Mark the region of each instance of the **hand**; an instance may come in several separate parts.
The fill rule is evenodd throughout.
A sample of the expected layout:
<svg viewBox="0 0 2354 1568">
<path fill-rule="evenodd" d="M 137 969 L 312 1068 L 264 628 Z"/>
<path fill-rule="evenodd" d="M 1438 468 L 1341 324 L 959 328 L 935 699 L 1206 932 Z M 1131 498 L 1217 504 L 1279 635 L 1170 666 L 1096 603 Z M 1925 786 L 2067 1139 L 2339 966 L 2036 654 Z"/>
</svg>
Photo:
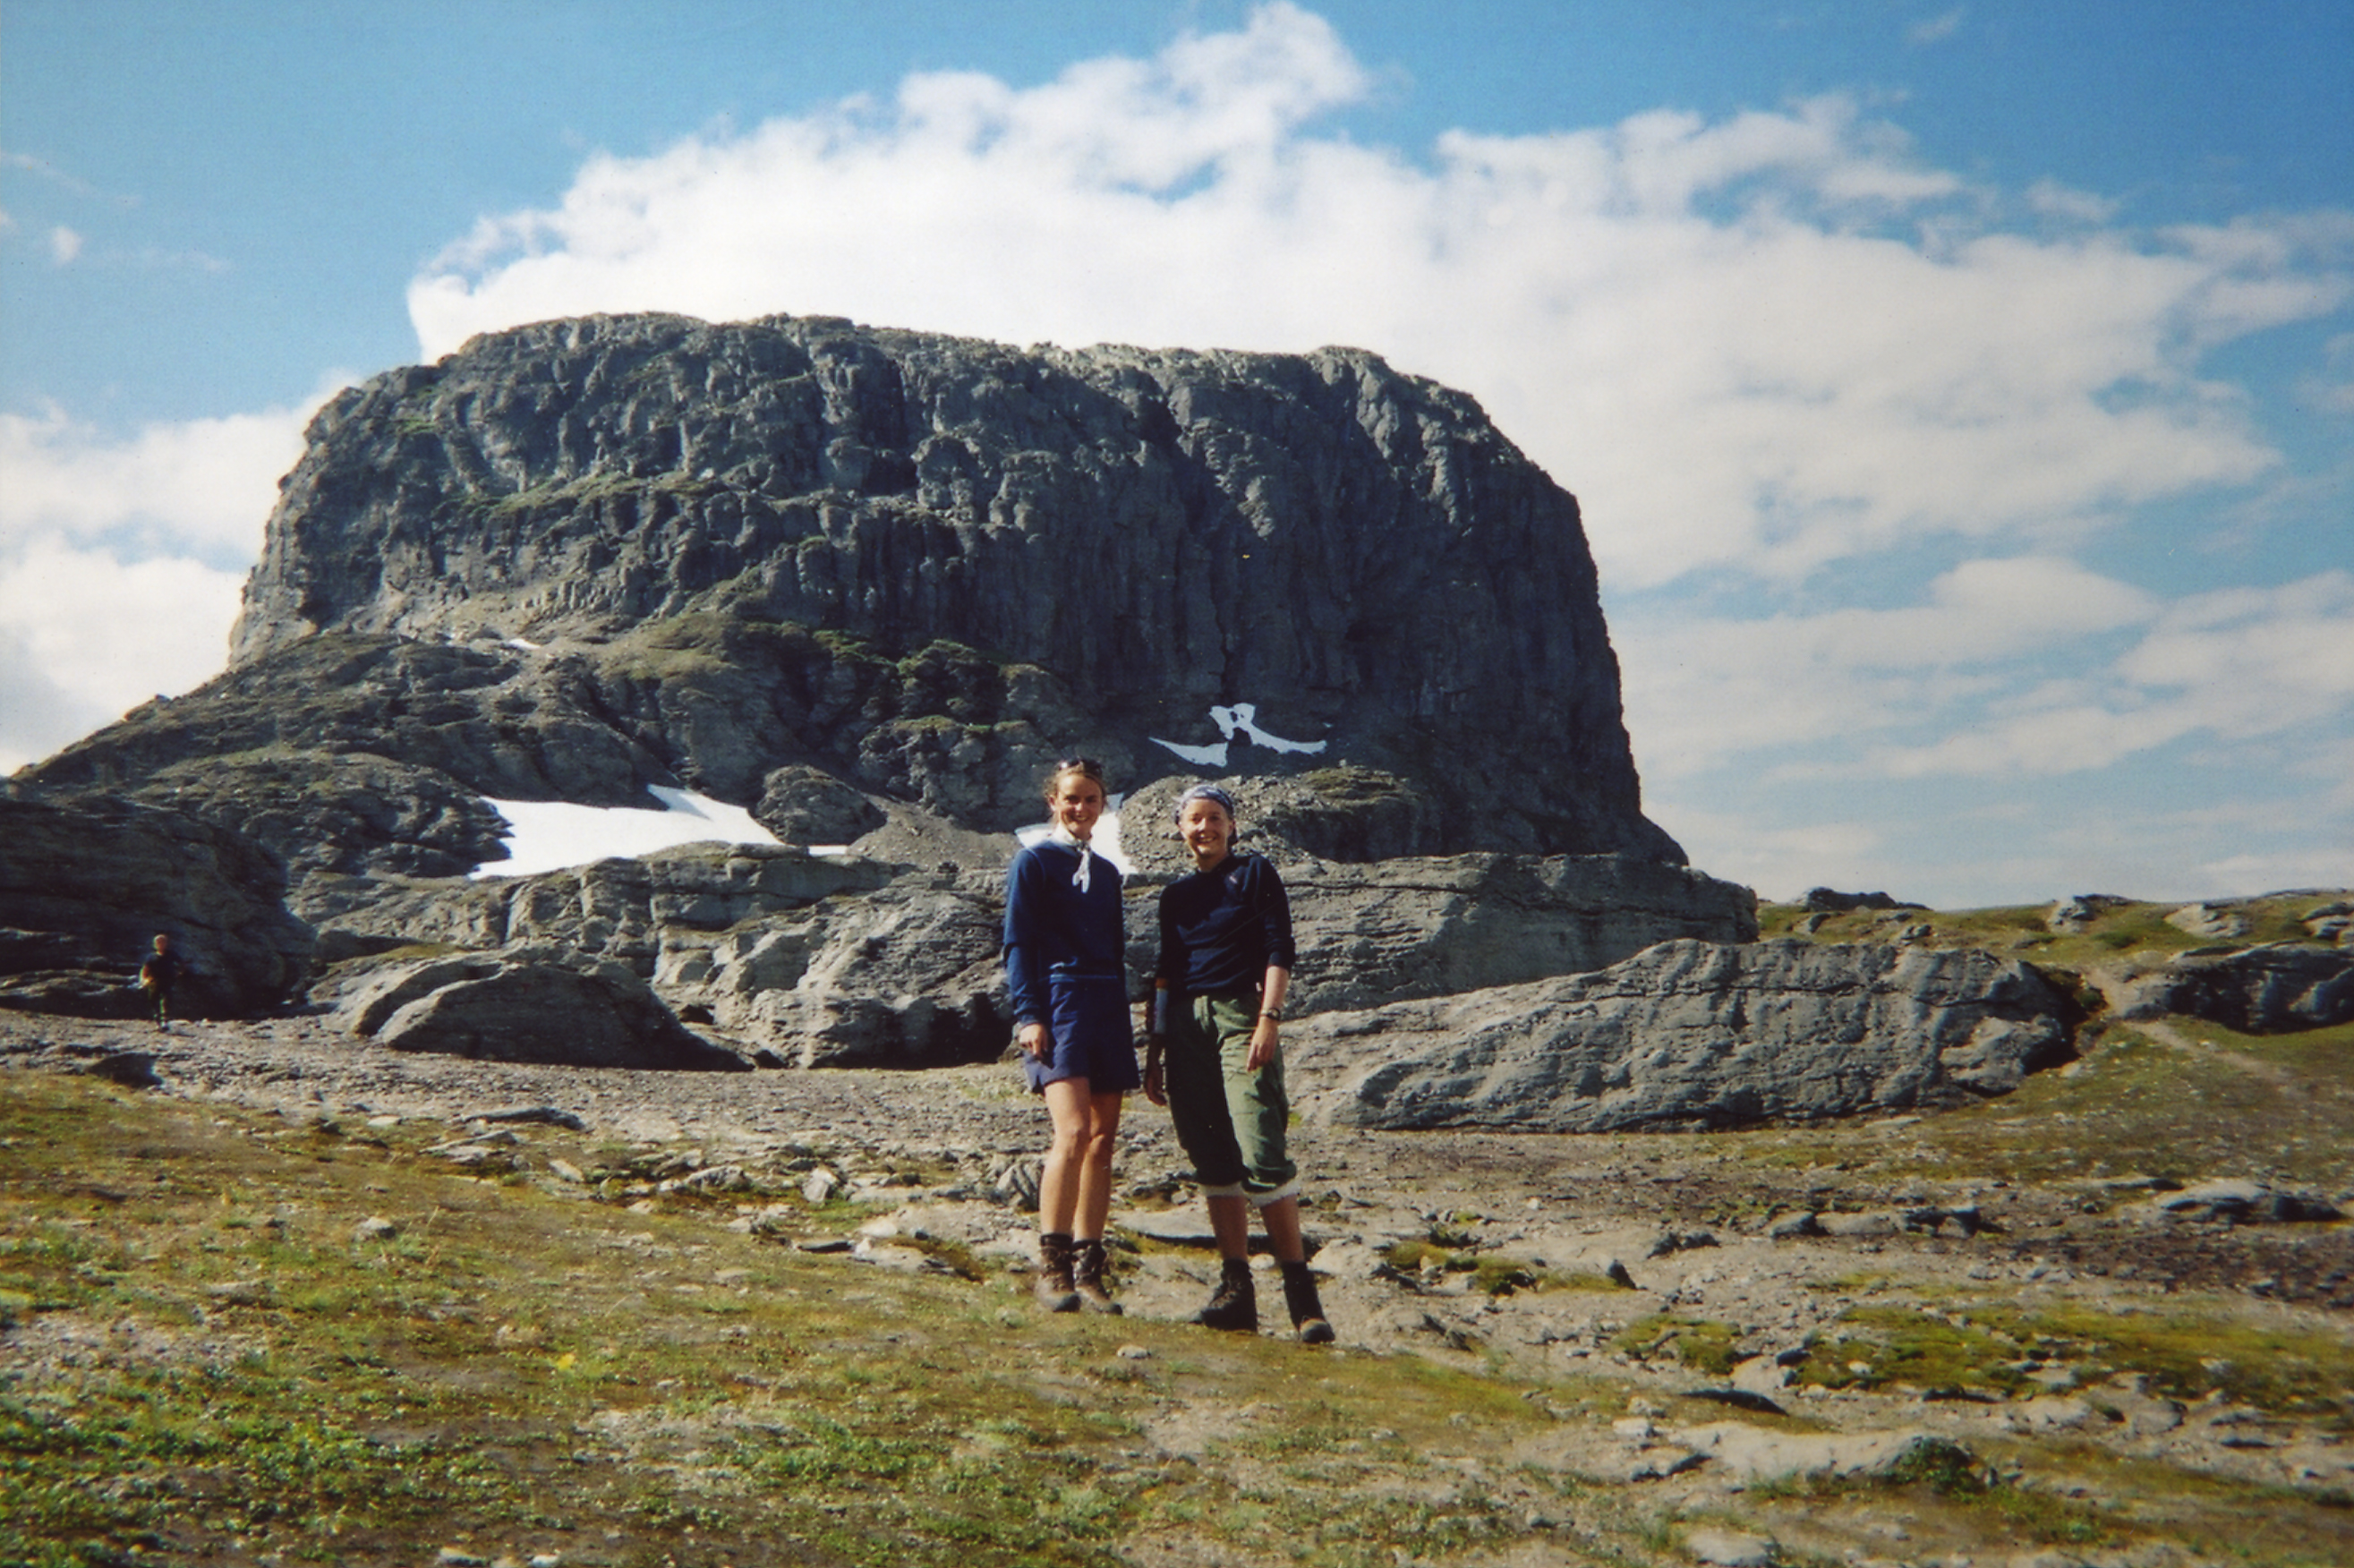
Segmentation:
<svg viewBox="0 0 2354 1568">
<path fill-rule="evenodd" d="M 1253 1032 L 1246 1065 L 1252 1071 L 1261 1070 L 1276 1059 L 1278 1054 L 1278 1027 L 1276 1020 L 1261 1015 Z"/>
<path fill-rule="evenodd" d="M 1143 1089 L 1148 1100 L 1156 1106 L 1163 1107 L 1167 1106 L 1166 1085 L 1162 1064 L 1158 1055 L 1148 1056 L 1143 1076 Z"/>
<path fill-rule="evenodd" d="M 1048 1052 L 1048 1032 L 1044 1023 L 1032 1022 L 1021 1026 L 1017 1034 L 1017 1041 L 1023 1050 L 1034 1060 L 1045 1061 Z"/>
</svg>

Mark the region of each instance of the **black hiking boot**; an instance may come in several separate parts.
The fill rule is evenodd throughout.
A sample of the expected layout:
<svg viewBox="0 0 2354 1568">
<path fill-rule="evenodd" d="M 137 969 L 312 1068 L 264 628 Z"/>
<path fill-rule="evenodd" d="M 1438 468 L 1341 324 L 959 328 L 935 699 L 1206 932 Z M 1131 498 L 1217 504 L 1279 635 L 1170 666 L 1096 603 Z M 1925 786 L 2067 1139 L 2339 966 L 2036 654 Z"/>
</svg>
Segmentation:
<svg viewBox="0 0 2354 1568">
<path fill-rule="evenodd" d="M 1310 1344 L 1330 1343 L 1334 1340 L 1334 1331 L 1324 1315 L 1312 1273 L 1304 1262 L 1281 1264 L 1282 1281 L 1288 1313 L 1300 1342 Z"/>
<path fill-rule="evenodd" d="M 1209 1328 L 1255 1333 L 1258 1326 L 1255 1287 L 1247 1259 L 1224 1259 L 1221 1279 L 1208 1303 L 1193 1318 L 1193 1322 Z"/>
</svg>

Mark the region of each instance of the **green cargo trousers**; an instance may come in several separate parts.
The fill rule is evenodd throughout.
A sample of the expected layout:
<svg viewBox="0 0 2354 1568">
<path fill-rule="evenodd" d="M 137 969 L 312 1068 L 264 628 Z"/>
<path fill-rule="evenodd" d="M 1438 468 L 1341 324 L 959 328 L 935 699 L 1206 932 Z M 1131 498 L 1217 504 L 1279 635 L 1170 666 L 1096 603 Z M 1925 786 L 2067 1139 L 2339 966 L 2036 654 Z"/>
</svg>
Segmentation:
<svg viewBox="0 0 2354 1568">
<path fill-rule="evenodd" d="M 1297 1192 L 1297 1171 L 1286 1150 L 1288 1108 L 1280 1055 L 1256 1072 L 1246 1065 L 1259 1003 L 1258 992 L 1190 997 L 1170 1018 L 1165 1063 L 1166 1087 L 1172 1120 L 1204 1196 L 1243 1196 L 1257 1207 Z"/>
</svg>

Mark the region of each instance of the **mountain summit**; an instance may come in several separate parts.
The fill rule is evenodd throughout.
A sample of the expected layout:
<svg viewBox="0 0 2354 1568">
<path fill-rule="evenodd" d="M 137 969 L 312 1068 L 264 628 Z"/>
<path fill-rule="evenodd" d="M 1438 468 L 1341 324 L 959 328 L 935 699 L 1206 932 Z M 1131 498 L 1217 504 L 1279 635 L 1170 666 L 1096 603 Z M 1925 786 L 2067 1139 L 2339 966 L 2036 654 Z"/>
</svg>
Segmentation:
<svg viewBox="0 0 2354 1568">
<path fill-rule="evenodd" d="M 1009 346 L 815 317 L 715 325 L 674 315 L 549 322 L 480 337 L 439 364 L 384 373 L 326 405 L 270 518 L 225 676 L 190 696 L 151 705 L 31 771 L 37 785 L 192 791 L 312 869 L 443 874 L 482 858 L 494 832 L 480 796 L 643 805 L 645 785 L 682 786 L 747 805 L 791 840 L 903 803 L 961 829 L 997 832 L 1035 819 L 1038 779 L 1057 755 L 1099 756 L 1120 788 L 1173 776 L 1277 776 L 1333 808 L 1319 853 L 1617 853 L 1681 864 L 1679 846 L 1643 815 L 1595 571 L 1575 500 L 1500 434 L 1471 398 L 1346 348 L 1300 355 Z"/>
</svg>

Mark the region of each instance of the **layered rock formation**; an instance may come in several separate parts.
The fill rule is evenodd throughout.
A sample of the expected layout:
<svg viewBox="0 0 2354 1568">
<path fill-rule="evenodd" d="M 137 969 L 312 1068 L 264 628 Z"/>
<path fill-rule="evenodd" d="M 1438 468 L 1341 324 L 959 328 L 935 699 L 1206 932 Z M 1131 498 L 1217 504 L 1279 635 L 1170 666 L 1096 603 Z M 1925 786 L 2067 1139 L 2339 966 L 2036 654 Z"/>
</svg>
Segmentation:
<svg viewBox="0 0 2354 1568">
<path fill-rule="evenodd" d="M 2354 950 L 2301 943 L 2270 943 L 2226 953 L 2191 953 L 2172 958 L 2153 969 L 2097 976 L 2117 1017 L 2129 1020 L 2177 1013 L 2203 1019 L 2241 1033 L 2259 1035 L 2311 1030 L 2354 1021 Z"/>
<path fill-rule="evenodd" d="M 287 870 L 279 858 L 240 833 L 189 815 L 101 797 L 60 803 L 0 798 L 0 1005 L 99 1016 L 130 1016 L 143 1010 L 133 985 L 154 937 L 167 934 L 191 969 L 174 991 L 175 1011 L 187 1016 L 227 1016 L 270 1008 L 290 998 L 307 977 L 313 934 L 282 906 Z"/>
<path fill-rule="evenodd" d="M 1384 852 L 1682 854 L 1641 812 L 1611 652 L 1575 502 L 1499 434 L 1469 398 L 1350 350 L 1299 355 L 1034 349 L 787 317 L 726 325 L 646 315 L 550 323 L 480 338 L 442 363 L 384 374 L 326 406 L 273 514 L 223 681 L 147 710 L 34 770 L 41 786 L 151 789 L 194 756 L 259 759 L 211 794 L 294 862 L 413 873 L 480 848 L 468 795 L 640 804 L 644 784 L 678 784 L 771 811 L 779 828 L 811 829 L 792 798 L 813 776 L 991 832 L 1034 819 L 1038 775 L 1058 754 L 1085 749 L 1129 785 L 1204 768 L 1269 775 L 1347 765 L 1383 773 L 1418 805 L 1383 826 Z M 337 760 L 358 751 L 445 777 L 382 776 L 346 800 Z M 324 799 L 290 824 L 261 800 L 264 772 Z"/>
<path fill-rule="evenodd" d="M 1757 932 L 1751 895 L 1684 868 L 1681 850 L 1642 815 L 1612 656 L 1575 501 L 1503 440 L 1470 399 L 1346 349 L 1300 355 L 1031 349 L 789 317 L 727 325 L 647 315 L 544 323 L 481 338 L 441 363 L 382 375 L 326 407 L 271 518 L 227 675 L 186 697 L 152 705 L 19 778 L 19 789 L 56 800 L 106 792 L 166 803 L 275 852 L 292 869 L 292 906 L 322 929 L 323 1000 L 416 970 L 394 948 L 440 943 L 472 969 L 403 1002 L 436 1049 L 494 1051 L 560 968 L 652 996 L 773 1063 L 920 1065 L 995 1055 L 1008 1033 L 996 948 L 1001 870 L 1054 758 L 1086 751 L 1133 794 L 1134 959 L 1149 959 L 1151 891 L 1184 862 L 1155 825 L 1185 782 L 1219 776 L 1246 797 L 1249 830 L 1290 875 L 1304 948 L 1293 993 L 1303 1009 L 1359 1009 L 1453 995 L 1508 1002 L 1511 986 L 1618 965 L 1659 941 L 1746 942 Z M 685 786 L 747 807 L 790 845 L 859 842 L 865 856 L 705 850 L 494 884 L 460 874 L 495 855 L 503 825 L 484 797 L 642 806 L 647 784 Z M 656 1019 L 640 1036 L 657 1057 L 678 1045 Z"/>
<path fill-rule="evenodd" d="M 1939 1107 L 2015 1089 L 2027 1072 L 2068 1059 L 2075 1004 L 2030 967 L 1978 951 L 1771 942 L 1738 947 L 1677 940 L 1596 973 L 1310 1019 L 1295 1031 L 1293 1077 L 1318 1116 L 1344 1124 L 1398 1128 L 1462 1127 L 1553 1133 L 1755 1123 Z"/>
</svg>

